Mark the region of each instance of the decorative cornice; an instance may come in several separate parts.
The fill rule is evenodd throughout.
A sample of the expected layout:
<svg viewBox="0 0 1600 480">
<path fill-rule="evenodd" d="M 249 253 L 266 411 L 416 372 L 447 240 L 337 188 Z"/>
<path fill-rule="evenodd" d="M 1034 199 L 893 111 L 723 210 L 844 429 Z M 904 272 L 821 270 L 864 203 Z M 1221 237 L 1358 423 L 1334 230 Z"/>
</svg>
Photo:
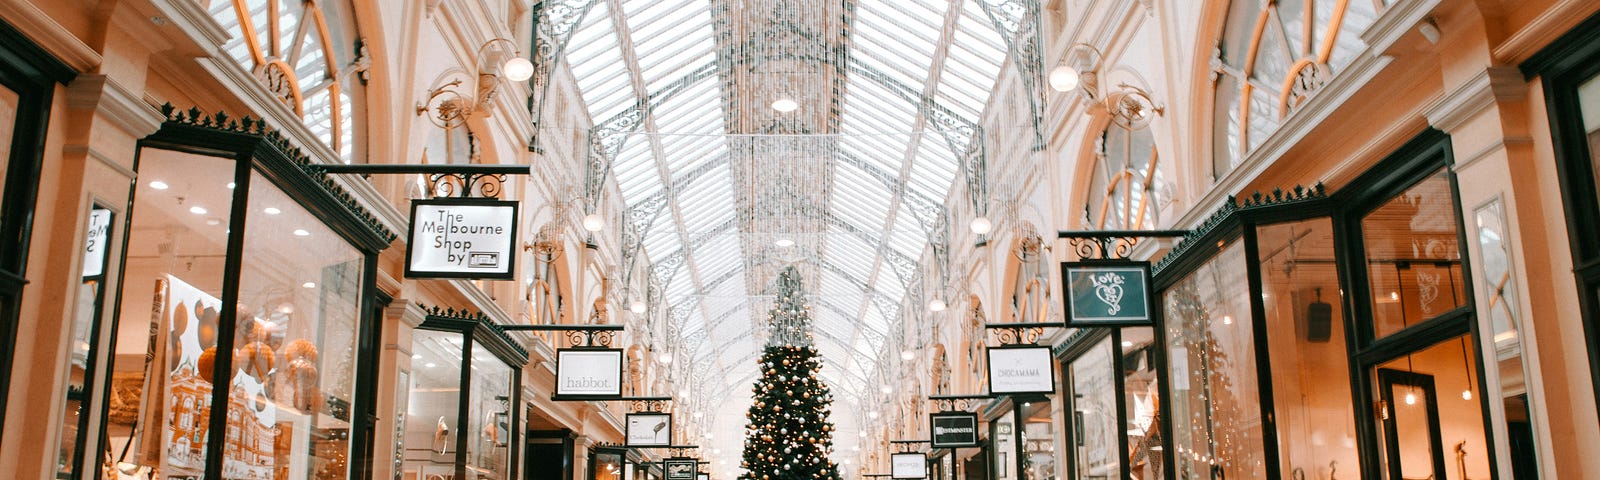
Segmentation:
<svg viewBox="0 0 1600 480">
<path fill-rule="evenodd" d="M 200 3 L 192 0 L 151 0 L 151 4 L 182 32 L 208 52 L 218 52 L 231 37 L 230 33 L 219 24 Z"/>
<path fill-rule="evenodd" d="M 429 306 L 418 303 L 416 305 L 428 316 L 457 321 L 477 323 L 505 340 L 505 344 L 524 359 L 530 358 L 527 350 L 511 338 L 501 325 L 496 322 L 488 315 L 480 311 L 459 310 L 435 306 Z"/>
<path fill-rule="evenodd" d="M 1388 6 L 1360 36 L 1370 50 L 1380 53 L 1386 52 L 1404 36 L 1441 4 L 1443 0 L 1400 0 Z"/>
<path fill-rule="evenodd" d="M 1324 185 L 1318 183 L 1311 187 L 1297 186 L 1290 192 L 1275 188 L 1270 196 L 1257 191 L 1241 203 L 1233 196 L 1228 196 L 1222 205 L 1201 224 L 1197 226 L 1175 244 L 1173 248 L 1152 266 L 1152 275 L 1156 275 L 1182 258 L 1217 228 L 1228 223 L 1235 214 L 1263 208 L 1287 205 L 1326 199 L 1327 195 Z"/>
<path fill-rule="evenodd" d="M 396 318 L 409 327 L 414 329 L 422 323 L 428 314 L 418 303 L 410 302 L 403 299 L 396 299 L 385 308 L 384 315 L 387 318 Z"/>
<path fill-rule="evenodd" d="M 228 133 L 258 136 L 283 153 L 304 173 L 309 176 L 387 243 L 391 243 L 399 236 L 387 227 L 377 217 L 367 210 L 325 172 L 320 165 L 315 163 L 301 150 L 277 131 L 268 126 L 265 119 L 257 119 L 247 115 L 240 118 L 233 118 L 222 112 L 206 115 L 196 107 L 185 111 L 179 111 L 169 103 L 162 106 L 161 111 L 167 122 L 176 124 Z"/>
<path fill-rule="evenodd" d="M 1425 108 L 1423 114 L 1432 126 L 1448 134 L 1455 134 L 1461 126 L 1498 101 L 1520 101 L 1525 95 L 1525 82 L 1521 73 L 1514 67 L 1497 66 L 1488 68 Z"/>
<path fill-rule="evenodd" d="M 66 97 L 69 108 L 94 110 L 99 117 L 103 118 L 137 138 L 145 137 L 157 131 L 165 119 L 164 115 L 157 109 L 147 104 L 143 100 L 114 80 L 102 74 L 87 74 L 78 76 L 67 89 Z"/>
<path fill-rule="evenodd" d="M 100 54 L 29 1 L 0 1 L 0 17 L 68 67 L 79 72 L 94 71 L 103 61 Z"/>
</svg>

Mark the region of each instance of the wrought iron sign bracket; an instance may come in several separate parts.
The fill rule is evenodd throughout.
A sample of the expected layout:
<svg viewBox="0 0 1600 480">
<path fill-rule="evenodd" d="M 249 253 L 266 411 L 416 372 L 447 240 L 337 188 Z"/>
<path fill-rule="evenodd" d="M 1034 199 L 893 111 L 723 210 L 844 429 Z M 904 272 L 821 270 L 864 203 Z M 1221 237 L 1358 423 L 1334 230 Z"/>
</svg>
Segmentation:
<svg viewBox="0 0 1600 480">
<path fill-rule="evenodd" d="M 664 396 L 625 396 L 620 400 L 629 402 L 629 409 L 631 413 L 662 413 L 666 411 L 666 406 L 674 400 L 672 397 Z"/>
<path fill-rule="evenodd" d="M 893 453 L 920 453 L 922 449 L 918 446 L 930 444 L 930 440 L 894 440 L 890 442 L 892 447 Z"/>
<path fill-rule="evenodd" d="M 366 176 L 378 174 L 419 174 L 428 176 L 431 193 L 439 197 L 451 197 L 464 198 L 473 197 L 498 199 L 508 175 L 531 175 L 532 165 L 438 164 L 330 164 L 312 167 L 325 174 L 356 174 Z"/>
<path fill-rule="evenodd" d="M 927 397 L 938 408 L 940 412 L 967 412 L 981 401 L 991 400 L 996 397 L 986 395 L 936 395 Z"/>
<path fill-rule="evenodd" d="M 985 329 L 994 335 L 1001 345 L 1035 344 L 1047 328 L 1064 328 L 1067 324 L 1060 322 L 1045 322 L 1043 323 L 988 323 L 984 325 Z"/>
<path fill-rule="evenodd" d="M 1142 238 L 1180 238 L 1189 234 L 1189 230 L 1096 230 L 1068 231 L 1058 231 L 1058 238 L 1068 240 L 1071 250 L 1081 259 L 1101 259 L 1105 260 L 1118 259 L 1127 259 Z"/>
<path fill-rule="evenodd" d="M 617 332 L 624 331 L 624 325 L 505 325 L 500 328 L 506 331 L 562 332 L 563 332 L 575 347 L 597 347 L 606 348 L 610 347 Z"/>
</svg>

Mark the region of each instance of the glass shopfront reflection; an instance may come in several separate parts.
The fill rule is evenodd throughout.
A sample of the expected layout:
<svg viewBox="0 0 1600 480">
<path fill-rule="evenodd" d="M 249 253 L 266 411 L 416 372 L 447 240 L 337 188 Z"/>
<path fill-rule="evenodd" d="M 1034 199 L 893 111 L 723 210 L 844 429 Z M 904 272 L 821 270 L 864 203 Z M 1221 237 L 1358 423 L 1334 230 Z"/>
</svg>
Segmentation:
<svg viewBox="0 0 1600 480">
<path fill-rule="evenodd" d="M 1116 392 L 1112 377 L 1114 373 L 1111 361 L 1114 354 L 1111 339 L 1107 336 L 1069 364 L 1067 368 L 1070 388 L 1072 413 L 1070 422 L 1073 432 L 1071 478 L 1075 480 L 1110 479 L 1120 476 L 1120 450 L 1117 443 L 1118 423 L 1116 404 Z"/>
<path fill-rule="evenodd" d="M 406 390 L 408 410 L 405 420 L 403 476 L 425 480 L 506 480 L 512 478 L 513 445 L 519 445 L 521 433 L 510 406 L 518 404 L 518 379 L 512 366 L 526 362 L 526 354 L 482 320 L 430 316 L 412 334 L 411 386 Z M 623 473 L 619 464 L 613 472 L 619 476 Z"/>
</svg>

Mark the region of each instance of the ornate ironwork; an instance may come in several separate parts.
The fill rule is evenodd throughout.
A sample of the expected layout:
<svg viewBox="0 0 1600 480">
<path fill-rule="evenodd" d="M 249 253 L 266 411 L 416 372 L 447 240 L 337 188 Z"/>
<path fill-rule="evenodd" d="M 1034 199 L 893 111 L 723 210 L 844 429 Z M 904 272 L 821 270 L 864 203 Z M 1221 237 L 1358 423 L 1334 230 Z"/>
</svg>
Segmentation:
<svg viewBox="0 0 1600 480">
<path fill-rule="evenodd" d="M 934 395 L 928 397 L 935 407 L 939 409 L 938 412 L 968 412 L 994 398 L 986 395 Z"/>
<path fill-rule="evenodd" d="M 984 325 L 989 337 L 994 337 L 1000 345 L 1034 344 L 1042 337 L 1046 328 L 1065 328 L 1065 323 L 988 323 Z"/>
<path fill-rule="evenodd" d="M 919 446 L 931 444 L 929 440 L 894 440 L 890 441 L 894 453 L 916 453 L 922 450 Z"/>
<path fill-rule="evenodd" d="M 433 197 L 455 197 L 462 198 L 473 197 L 498 199 L 507 178 L 506 174 L 431 174 L 429 177 L 432 187 L 430 191 Z"/>
<path fill-rule="evenodd" d="M 617 332 L 624 331 L 624 326 L 619 324 L 615 325 L 553 324 L 549 325 L 504 325 L 499 328 L 509 331 L 558 332 L 565 336 L 572 346 L 579 347 L 610 348 Z"/>
<path fill-rule="evenodd" d="M 658 396 L 652 397 L 625 397 L 621 400 L 628 402 L 631 413 L 660 413 L 668 411 L 666 407 L 672 403 L 674 399 L 672 397 Z"/>
<path fill-rule="evenodd" d="M 518 342 L 512 341 L 506 332 L 517 330 L 511 326 L 499 324 L 486 314 L 480 311 L 472 311 L 464 309 L 459 310 L 437 306 L 431 306 L 418 303 L 417 306 L 423 310 L 427 316 L 448 320 L 464 322 L 475 322 L 505 340 L 505 344 L 522 358 L 527 359 L 529 354 Z"/>
<path fill-rule="evenodd" d="M 1233 196 L 1227 197 L 1223 204 L 1198 227 L 1187 232 L 1167 254 L 1152 266 L 1152 275 L 1157 274 L 1184 256 L 1190 250 L 1196 247 L 1200 240 L 1225 223 L 1235 214 L 1247 210 L 1318 201 L 1328 198 L 1324 185 L 1319 182 L 1311 187 L 1297 186 L 1290 191 L 1275 189 L 1270 195 L 1256 192 L 1241 203 Z"/>
<path fill-rule="evenodd" d="M 1033 151 L 1040 151 L 1044 149 L 1043 113 L 1044 93 L 1042 86 L 1042 53 L 1040 47 L 1042 40 L 1042 31 L 1040 27 L 1041 9 L 1038 0 L 979 0 L 978 4 L 994 25 L 997 31 L 1001 32 L 1010 57 L 1016 65 L 1028 99 L 1034 135 Z"/>
</svg>

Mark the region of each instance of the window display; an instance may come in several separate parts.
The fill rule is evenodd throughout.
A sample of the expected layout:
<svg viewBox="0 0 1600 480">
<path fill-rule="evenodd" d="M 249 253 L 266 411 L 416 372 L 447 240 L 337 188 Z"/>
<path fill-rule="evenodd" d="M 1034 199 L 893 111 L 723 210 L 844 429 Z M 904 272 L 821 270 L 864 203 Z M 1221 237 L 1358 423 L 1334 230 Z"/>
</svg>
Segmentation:
<svg viewBox="0 0 1600 480">
<path fill-rule="evenodd" d="M 1160 432 L 1159 415 L 1161 406 L 1155 347 L 1154 329 L 1145 327 L 1123 329 L 1112 339 L 1117 340 L 1120 357 L 1124 410 L 1122 431 L 1126 436 L 1128 470 L 1132 479 L 1161 479 L 1164 465 L 1164 449 Z"/>
<path fill-rule="evenodd" d="M 1052 401 L 1048 398 L 1036 398 L 1021 404 L 1018 411 L 1021 422 L 1021 442 L 1022 450 L 1020 476 L 1020 480 L 1057 480 L 1057 433 L 1052 416 Z"/>
<path fill-rule="evenodd" d="M 1266 351 L 1272 366 L 1272 386 L 1282 478 L 1301 478 L 1355 477 L 1359 466 L 1344 321 L 1344 311 L 1335 256 L 1332 222 L 1328 217 L 1256 227 L 1260 259 L 1257 267 L 1262 279 L 1262 302 L 1268 342 L 1275 347 Z"/>
<path fill-rule="evenodd" d="M 1361 221 L 1371 299 L 1373 337 L 1381 338 L 1466 305 L 1465 283 L 1463 279 L 1457 215 L 1447 171 L 1441 169 L 1364 216 Z"/>
<path fill-rule="evenodd" d="M 1080 480 L 1117 478 L 1120 474 L 1116 401 L 1116 392 L 1112 379 L 1113 369 L 1111 361 L 1113 353 L 1111 339 L 1107 337 L 1068 365 L 1068 373 L 1072 397 L 1073 455 L 1072 479 Z"/>
<path fill-rule="evenodd" d="M 437 475 L 447 478 L 479 480 L 505 480 L 511 478 L 512 447 L 521 435 L 509 408 L 516 404 L 516 379 L 510 364 L 518 364 L 518 359 L 509 359 L 488 344 L 507 343 L 475 320 L 430 316 L 412 335 L 411 383 L 402 402 L 408 406 L 404 427 L 404 460 L 400 473 L 422 479 Z"/>
<path fill-rule="evenodd" d="M 1381 401 L 1379 426 L 1385 442 L 1384 465 L 1391 478 L 1434 478 L 1442 480 L 1459 480 L 1491 478 L 1481 405 L 1475 394 L 1478 381 L 1472 349 L 1468 348 L 1468 339 L 1462 335 L 1374 367 L 1375 386 Z"/>
<path fill-rule="evenodd" d="M 1166 336 L 1171 386 L 1173 434 L 1178 478 L 1262 478 L 1266 476 L 1263 450 L 1256 360 L 1252 337 L 1249 289 L 1239 287 L 1247 284 L 1244 249 L 1240 241 L 1225 245 L 1216 256 L 1164 292 Z"/>
</svg>

